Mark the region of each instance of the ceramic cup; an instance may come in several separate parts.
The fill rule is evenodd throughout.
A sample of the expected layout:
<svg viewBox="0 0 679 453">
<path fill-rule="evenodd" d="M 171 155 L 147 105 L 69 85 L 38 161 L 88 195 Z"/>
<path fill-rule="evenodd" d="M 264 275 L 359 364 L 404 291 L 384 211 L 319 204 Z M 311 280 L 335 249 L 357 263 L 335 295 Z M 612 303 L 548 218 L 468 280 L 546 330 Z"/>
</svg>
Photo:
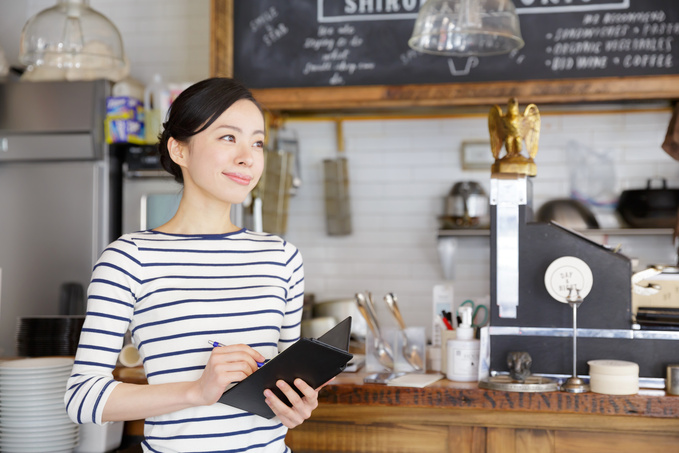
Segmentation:
<svg viewBox="0 0 679 453">
<path fill-rule="evenodd" d="M 124 346 L 121 351 L 119 356 L 119 360 L 122 365 L 126 367 L 136 367 L 142 365 L 142 360 L 138 350 L 134 345 L 130 343 Z"/>
</svg>

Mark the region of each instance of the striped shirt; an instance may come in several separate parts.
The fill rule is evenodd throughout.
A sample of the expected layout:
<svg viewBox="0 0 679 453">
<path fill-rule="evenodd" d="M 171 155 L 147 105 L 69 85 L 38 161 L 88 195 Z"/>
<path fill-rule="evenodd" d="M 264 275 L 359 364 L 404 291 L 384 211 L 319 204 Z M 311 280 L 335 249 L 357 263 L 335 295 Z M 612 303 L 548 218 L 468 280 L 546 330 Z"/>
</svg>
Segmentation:
<svg viewBox="0 0 679 453">
<path fill-rule="evenodd" d="M 111 392 L 118 383 L 111 377 L 127 331 L 131 330 L 133 343 L 139 348 L 148 384 L 198 380 L 212 350 L 208 339 L 224 344 L 245 343 L 256 349 L 268 360 L 299 339 L 304 289 L 304 274 L 301 254 L 293 245 L 276 236 L 242 229 L 233 233 L 214 235 L 182 235 L 145 231 L 124 235 L 106 248 L 94 268 L 88 292 L 88 307 L 72 374 L 68 382 L 64 403 L 73 422 L 102 424 L 102 411 Z M 269 420 L 220 403 L 209 406 L 194 407 L 145 420 L 143 449 L 147 452 L 288 452 L 284 440 L 287 430 L 277 417 Z"/>
</svg>

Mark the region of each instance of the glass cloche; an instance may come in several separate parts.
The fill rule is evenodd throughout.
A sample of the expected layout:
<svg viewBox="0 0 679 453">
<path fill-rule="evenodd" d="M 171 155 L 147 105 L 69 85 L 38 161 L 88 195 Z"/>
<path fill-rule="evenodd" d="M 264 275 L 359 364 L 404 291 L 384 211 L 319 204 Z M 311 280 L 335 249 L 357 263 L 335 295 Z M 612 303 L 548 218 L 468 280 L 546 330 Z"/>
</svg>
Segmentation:
<svg viewBox="0 0 679 453">
<path fill-rule="evenodd" d="M 125 54 L 121 36 L 114 24 L 107 17 L 89 7 L 89 0 L 58 0 L 55 6 L 41 11 L 27 21 L 22 31 L 21 37 L 19 59 L 27 68 L 24 78 L 30 80 L 89 80 L 101 78 L 117 81 L 125 77 L 130 72 Z"/>
</svg>

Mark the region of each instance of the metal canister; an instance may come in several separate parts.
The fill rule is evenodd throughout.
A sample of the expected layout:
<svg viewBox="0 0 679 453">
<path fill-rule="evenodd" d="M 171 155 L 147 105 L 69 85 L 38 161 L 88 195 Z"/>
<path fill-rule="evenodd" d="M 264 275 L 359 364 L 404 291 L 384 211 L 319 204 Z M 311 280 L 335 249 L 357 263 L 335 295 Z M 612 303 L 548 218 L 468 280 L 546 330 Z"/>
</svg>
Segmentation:
<svg viewBox="0 0 679 453">
<path fill-rule="evenodd" d="M 672 364 L 667 366 L 666 371 L 666 393 L 673 395 L 679 395 L 679 364 Z"/>
</svg>

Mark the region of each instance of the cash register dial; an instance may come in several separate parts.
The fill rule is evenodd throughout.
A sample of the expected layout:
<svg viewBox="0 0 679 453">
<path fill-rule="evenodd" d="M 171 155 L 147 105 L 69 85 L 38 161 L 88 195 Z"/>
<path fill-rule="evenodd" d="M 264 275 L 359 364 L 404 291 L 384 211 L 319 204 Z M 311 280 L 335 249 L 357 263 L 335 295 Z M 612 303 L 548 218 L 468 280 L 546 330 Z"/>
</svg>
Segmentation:
<svg viewBox="0 0 679 453">
<path fill-rule="evenodd" d="M 584 261 L 576 257 L 570 256 L 565 256 L 557 259 L 550 264 L 545 273 L 545 286 L 550 295 L 556 300 L 563 303 L 568 303 L 567 299 L 572 288 L 571 296 L 575 297 L 577 289 L 582 300 L 590 293 L 593 283 L 593 278 L 591 269 Z"/>
</svg>

